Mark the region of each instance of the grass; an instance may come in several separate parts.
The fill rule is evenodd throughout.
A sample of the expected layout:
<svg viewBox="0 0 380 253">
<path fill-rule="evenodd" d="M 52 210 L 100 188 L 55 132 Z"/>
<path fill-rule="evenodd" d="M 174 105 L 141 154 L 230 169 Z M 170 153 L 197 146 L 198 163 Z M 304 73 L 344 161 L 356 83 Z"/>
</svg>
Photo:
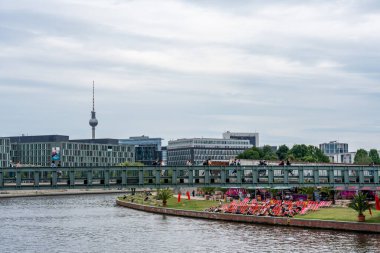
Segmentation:
<svg viewBox="0 0 380 253">
<path fill-rule="evenodd" d="M 182 198 L 180 203 L 177 202 L 177 198 L 172 197 L 174 198 L 169 199 L 167 203 L 167 207 L 170 208 L 185 210 L 202 211 L 212 206 L 217 206 L 219 205 L 219 201 L 204 200 L 190 200 L 184 199 Z"/>
<path fill-rule="evenodd" d="M 187 198 L 182 196 L 181 201 L 182 202 L 177 203 L 177 198 L 175 197 L 170 198 L 167 202 L 167 208 L 179 209 L 183 210 L 202 211 L 212 206 L 218 206 L 220 202 L 216 201 L 206 200 L 187 200 Z M 162 207 L 162 201 L 156 200 L 155 200 L 153 196 L 150 196 L 148 201 L 143 201 L 145 197 L 145 196 L 138 194 L 137 194 L 133 196 L 131 195 L 126 195 L 126 198 L 120 197 L 118 198 L 119 200 L 131 202 L 132 198 L 134 203 L 148 205 L 157 206 Z"/>
<path fill-rule="evenodd" d="M 357 217 L 358 215 L 356 211 L 350 208 L 338 207 L 334 207 L 330 208 L 322 208 L 317 211 L 311 212 L 305 215 L 298 215 L 294 218 L 309 219 L 329 220 L 340 221 L 350 221 L 355 222 L 357 221 Z M 366 222 L 369 223 L 380 223 L 380 211 L 379 211 L 372 209 L 372 217 L 367 210 L 364 214 L 366 217 Z"/>
<path fill-rule="evenodd" d="M 312 211 L 305 215 L 297 215 L 293 218 L 308 219 L 331 220 L 338 221 L 342 221 L 357 222 L 357 212 L 351 208 L 339 207 L 331 207 L 329 208 L 322 208 L 317 211 Z M 220 205 L 218 201 L 204 200 L 187 200 L 187 198 L 182 198 L 179 204 L 176 197 L 171 197 L 167 202 L 167 208 L 179 209 L 183 210 L 202 211 L 212 206 L 216 206 Z M 126 199 L 123 199 L 123 197 L 119 197 L 120 200 L 129 201 L 133 200 L 134 203 L 162 207 L 162 201 L 155 200 L 153 196 L 149 196 L 149 201 L 142 201 L 146 197 L 143 195 L 137 194 L 133 196 L 131 195 L 126 195 Z M 372 217 L 367 210 L 364 214 L 366 217 L 366 223 L 380 223 L 380 212 L 372 208 Z"/>
</svg>

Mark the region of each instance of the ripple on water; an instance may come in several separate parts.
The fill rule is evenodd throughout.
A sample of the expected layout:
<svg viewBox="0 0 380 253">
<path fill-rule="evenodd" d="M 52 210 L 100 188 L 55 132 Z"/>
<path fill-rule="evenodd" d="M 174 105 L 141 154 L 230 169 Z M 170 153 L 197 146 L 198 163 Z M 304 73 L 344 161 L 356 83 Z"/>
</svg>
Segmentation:
<svg viewBox="0 0 380 253">
<path fill-rule="evenodd" d="M 1 226 L 0 239 L 0 252 L 158 252 L 293 252 L 379 252 L 380 244 L 380 235 L 321 230 L 306 229 L 224 222 L 185 218 L 147 213 L 115 206 L 115 200 L 116 194 L 102 195 L 44 197 L 9 199 L 0 202 L 0 222 Z"/>
</svg>

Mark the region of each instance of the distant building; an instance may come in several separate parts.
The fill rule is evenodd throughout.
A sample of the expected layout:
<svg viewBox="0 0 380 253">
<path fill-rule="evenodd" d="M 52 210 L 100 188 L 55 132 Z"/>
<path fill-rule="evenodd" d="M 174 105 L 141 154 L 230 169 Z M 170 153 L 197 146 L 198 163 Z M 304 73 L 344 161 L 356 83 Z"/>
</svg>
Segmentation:
<svg viewBox="0 0 380 253">
<path fill-rule="evenodd" d="M 336 141 L 331 141 L 328 143 L 323 143 L 319 145 L 319 147 L 324 154 L 329 157 L 331 163 L 345 163 L 350 164 L 354 163 L 354 159 L 356 152 L 348 152 L 348 144 L 346 143 L 340 143 Z"/>
<path fill-rule="evenodd" d="M 336 141 L 331 141 L 328 143 L 323 143 L 318 146 L 325 155 L 333 154 L 348 153 L 348 144 L 346 143 L 340 143 Z"/>
<path fill-rule="evenodd" d="M 253 145 L 248 140 L 230 139 L 206 138 L 194 138 L 190 139 L 181 139 L 170 141 L 169 140 L 167 148 L 168 166 L 182 166 L 186 164 L 186 161 L 190 160 L 194 165 L 202 165 L 203 162 L 208 159 L 213 160 L 221 160 L 226 161 L 235 158 L 239 154 L 252 147 Z"/>
<path fill-rule="evenodd" d="M 329 157 L 330 162 L 335 163 L 341 163 L 352 164 L 354 163 L 354 159 L 356 154 L 356 152 L 349 152 L 345 153 L 331 154 L 326 155 Z"/>
<path fill-rule="evenodd" d="M 160 138 L 149 138 L 149 136 L 143 136 L 145 135 L 136 137 L 131 137 L 128 139 L 121 139 L 119 140 L 119 144 L 127 145 L 131 145 L 134 146 L 135 150 L 135 161 L 143 163 L 145 165 L 152 165 L 154 161 L 159 160 L 163 160 L 161 143 L 162 139 Z"/>
<path fill-rule="evenodd" d="M 8 138 L 0 138 L 0 167 L 9 167 L 11 162 L 10 155 L 10 148 L 11 150 L 10 139 Z"/>
<path fill-rule="evenodd" d="M 162 159 L 163 165 L 167 165 L 168 163 L 168 155 L 167 146 L 163 146 L 161 150 L 162 150 Z"/>
<path fill-rule="evenodd" d="M 97 139 L 69 140 L 69 136 L 59 135 L 44 135 L 40 136 L 24 136 L 8 137 L 11 147 L 9 152 L 10 158 L 13 162 L 31 166 L 50 166 L 53 162 L 57 165 L 59 164 L 64 167 L 97 166 L 111 166 L 119 164 L 126 161 L 134 162 L 134 146 L 128 145 L 120 145 L 116 139 Z"/>
<path fill-rule="evenodd" d="M 259 133 L 246 133 L 232 132 L 228 131 L 224 133 L 223 134 L 223 138 L 226 139 L 245 140 L 249 140 L 250 144 L 254 146 L 255 147 L 259 147 Z"/>
</svg>

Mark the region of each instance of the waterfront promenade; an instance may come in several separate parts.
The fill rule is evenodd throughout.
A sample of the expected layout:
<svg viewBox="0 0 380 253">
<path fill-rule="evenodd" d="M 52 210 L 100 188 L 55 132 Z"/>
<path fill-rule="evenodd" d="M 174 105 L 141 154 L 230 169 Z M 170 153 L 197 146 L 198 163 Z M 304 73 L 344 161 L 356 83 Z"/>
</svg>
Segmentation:
<svg viewBox="0 0 380 253">
<path fill-rule="evenodd" d="M 58 189 L 60 190 L 54 189 L 50 189 L 45 190 L 17 190 L 5 191 L 7 190 L 0 191 L 0 199 L 10 198 L 27 197 L 35 197 L 52 196 L 75 195 L 80 195 L 99 194 L 128 193 L 130 192 L 130 190 L 122 189 L 124 190 L 110 189 Z"/>
<path fill-rule="evenodd" d="M 341 221 L 323 220 L 282 217 L 260 216 L 225 213 L 219 213 L 202 211 L 184 210 L 145 205 L 130 202 L 120 199 L 116 200 L 117 205 L 141 211 L 153 213 L 170 215 L 194 218 L 198 218 L 211 220 L 226 221 L 249 223 L 283 226 L 307 228 L 326 229 L 350 231 L 361 232 L 380 233 L 380 223 L 374 223 L 350 222 Z"/>
</svg>

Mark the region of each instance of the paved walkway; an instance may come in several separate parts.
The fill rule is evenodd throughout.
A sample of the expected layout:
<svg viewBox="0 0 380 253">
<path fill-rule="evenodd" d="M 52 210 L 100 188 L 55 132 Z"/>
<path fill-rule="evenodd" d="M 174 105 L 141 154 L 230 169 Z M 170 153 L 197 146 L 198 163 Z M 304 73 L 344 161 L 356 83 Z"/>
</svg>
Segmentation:
<svg viewBox="0 0 380 253">
<path fill-rule="evenodd" d="M 95 194 L 100 194 L 121 193 L 127 193 L 131 191 L 126 189 L 121 190 L 113 189 L 58 189 L 56 190 L 22 190 L 0 191 L 0 199 L 3 198 L 25 197 L 46 196 L 68 195 L 74 195 Z"/>
</svg>

